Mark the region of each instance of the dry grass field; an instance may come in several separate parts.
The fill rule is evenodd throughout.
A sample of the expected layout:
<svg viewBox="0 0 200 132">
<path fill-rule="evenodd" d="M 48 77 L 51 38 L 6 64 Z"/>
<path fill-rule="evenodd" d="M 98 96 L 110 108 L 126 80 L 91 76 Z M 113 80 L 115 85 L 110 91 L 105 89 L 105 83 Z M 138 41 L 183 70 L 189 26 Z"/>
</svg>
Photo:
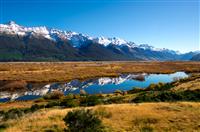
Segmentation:
<svg viewBox="0 0 200 132">
<path fill-rule="evenodd" d="M 200 131 L 200 103 L 184 102 L 179 102 L 175 103 L 152 103 L 130 104 L 119 104 L 103 105 L 91 107 L 86 107 L 95 111 L 104 111 L 108 113 L 108 115 L 102 118 L 104 125 L 108 127 L 108 131 L 116 132 L 131 131 L 129 132 L 138 131 L 152 131 L 161 132 L 166 131 L 175 132 L 179 131 L 184 132 L 196 132 Z M 4 131 L 9 132 L 13 132 L 32 131 L 36 132 L 41 131 L 62 131 L 65 127 L 63 119 L 67 112 L 73 109 L 62 109 L 53 108 L 51 109 L 43 109 L 34 113 L 23 116 L 22 118 L 10 120 L 7 121 L 8 128 Z M 79 108 L 74 108 L 75 109 Z"/>
<path fill-rule="evenodd" d="M 116 76 L 122 73 L 170 73 L 178 71 L 193 72 L 200 72 L 200 62 L 136 62 L 132 61 L 134 62 L 51 62 L 33 62 L 27 63 L 23 62 L 9 63 L 0 63 L 0 80 L 22 80 L 30 82 L 55 82 L 68 81 L 74 79 L 78 79 L 82 80 L 83 79 L 101 76 Z"/>
<path fill-rule="evenodd" d="M 39 105 L 48 103 L 46 102 L 48 101 L 36 102 L 34 100 L 30 100 L 28 101 L 16 101 L 10 102 L 0 103 L 0 110 L 8 110 L 14 108 L 25 108 L 30 107 L 34 104 L 38 104 Z"/>
<path fill-rule="evenodd" d="M 200 78 L 197 78 L 197 79 L 187 82 L 181 84 L 171 89 L 173 91 L 180 91 L 191 90 L 195 90 L 200 89 Z"/>
</svg>

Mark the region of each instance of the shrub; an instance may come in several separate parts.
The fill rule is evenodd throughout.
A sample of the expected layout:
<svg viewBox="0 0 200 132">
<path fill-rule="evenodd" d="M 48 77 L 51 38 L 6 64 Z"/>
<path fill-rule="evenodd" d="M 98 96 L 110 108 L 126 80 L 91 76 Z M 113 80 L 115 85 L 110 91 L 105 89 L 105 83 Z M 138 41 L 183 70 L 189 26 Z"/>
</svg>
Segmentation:
<svg viewBox="0 0 200 132">
<path fill-rule="evenodd" d="M 29 113 L 34 112 L 40 109 L 45 108 L 45 105 L 41 105 L 35 104 L 33 105 L 29 108 L 14 108 L 7 111 L 0 111 L 0 117 L 1 117 L 5 120 L 11 119 L 15 119 L 20 117 L 24 115 L 25 114 Z"/>
<path fill-rule="evenodd" d="M 114 103 L 123 103 L 125 101 L 123 99 L 125 98 L 121 96 L 116 96 L 118 97 L 112 97 L 106 100 L 105 103 L 111 104 Z"/>
<path fill-rule="evenodd" d="M 43 102 L 46 100 L 43 98 L 39 98 L 33 101 L 36 103 Z"/>
<path fill-rule="evenodd" d="M 95 110 L 95 114 L 102 118 L 108 118 L 112 117 L 112 113 L 107 111 L 106 111 L 105 107 L 99 107 Z"/>
<path fill-rule="evenodd" d="M 70 107 L 75 107 L 79 106 L 79 103 L 77 99 L 70 98 L 66 98 L 62 100 L 60 104 L 62 106 L 69 107 L 72 108 Z"/>
<path fill-rule="evenodd" d="M 47 94 L 42 98 L 46 99 L 60 99 L 64 96 L 63 92 L 59 91 L 54 91 L 54 92 Z"/>
<path fill-rule="evenodd" d="M 80 110 L 76 110 L 69 112 L 68 113 L 64 118 L 65 119 L 63 119 L 70 132 L 99 132 L 103 131 L 104 127 L 103 128 L 102 122 L 98 117 L 98 116 L 93 113 L 92 110 L 86 110 L 82 109 Z"/>
<path fill-rule="evenodd" d="M 145 102 L 153 102 L 174 101 L 200 101 L 200 90 L 194 90 L 192 91 L 188 90 L 186 91 L 177 92 L 169 91 L 160 91 L 152 93 L 148 92 L 148 93 L 139 94 L 137 97 L 132 100 L 132 101 L 136 103 Z"/>
<path fill-rule="evenodd" d="M 144 91 L 144 88 L 134 87 L 134 88 L 128 91 L 127 90 L 128 94 L 132 94 L 142 92 Z"/>
<path fill-rule="evenodd" d="M 164 83 L 160 82 L 157 84 L 151 84 L 144 90 L 149 91 L 162 91 L 171 89 L 173 87 L 173 83 Z"/>
<path fill-rule="evenodd" d="M 155 90 L 157 87 L 157 85 L 153 83 L 151 84 L 145 89 L 149 91 L 150 90 Z"/>
<path fill-rule="evenodd" d="M 150 126 L 145 126 L 143 127 L 142 127 L 140 131 L 143 132 L 153 132 L 155 130 Z"/>
<path fill-rule="evenodd" d="M 50 108 L 56 106 L 60 106 L 60 102 L 58 101 L 53 101 L 49 102 L 48 104 L 46 104 L 45 108 Z"/>
<path fill-rule="evenodd" d="M 80 104 L 83 106 L 94 106 L 100 104 L 102 104 L 102 97 L 94 95 L 90 95 L 80 98 Z"/>
<path fill-rule="evenodd" d="M 63 98 L 66 99 L 75 99 L 75 95 L 70 93 L 68 94 Z"/>
<path fill-rule="evenodd" d="M 9 128 L 8 124 L 0 124 L 0 132 L 3 132 L 8 126 Z"/>
<path fill-rule="evenodd" d="M 36 104 L 32 105 L 30 109 L 31 109 L 31 113 L 32 112 L 36 111 L 45 107 L 46 106 L 42 105 L 41 105 Z"/>
<path fill-rule="evenodd" d="M 25 114 L 24 113 L 23 109 L 15 108 L 16 109 L 11 109 L 4 113 L 4 118 L 3 116 L 4 120 L 12 119 L 15 119 L 20 117 Z"/>
<path fill-rule="evenodd" d="M 116 95 L 124 93 L 120 90 L 117 90 L 114 92 Z"/>
<path fill-rule="evenodd" d="M 73 97 L 75 99 L 80 99 L 80 94 L 74 94 Z"/>
</svg>

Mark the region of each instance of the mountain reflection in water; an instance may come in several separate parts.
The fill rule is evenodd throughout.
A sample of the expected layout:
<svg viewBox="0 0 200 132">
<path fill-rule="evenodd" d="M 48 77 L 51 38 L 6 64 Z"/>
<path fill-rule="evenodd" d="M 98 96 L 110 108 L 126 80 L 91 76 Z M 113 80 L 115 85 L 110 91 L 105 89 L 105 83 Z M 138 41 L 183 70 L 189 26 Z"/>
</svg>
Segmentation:
<svg viewBox="0 0 200 132">
<path fill-rule="evenodd" d="M 42 84 L 27 84 L 25 89 L 13 91 L 6 91 L 6 89 L 1 90 L 0 95 L 0 102 L 4 102 L 10 100 L 30 100 L 41 97 L 42 96 L 48 93 L 50 93 L 54 91 L 60 91 L 64 93 L 65 95 L 70 93 L 77 94 L 79 93 L 82 88 L 85 92 L 89 94 L 106 93 L 112 93 L 116 90 L 125 90 L 123 91 L 129 90 L 135 87 L 139 87 L 144 88 L 148 86 L 152 83 L 164 82 L 163 83 L 171 82 L 176 78 L 184 78 L 189 76 L 186 73 L 182 72 L 175 72 L 177 73 L 169 74 L 148 74 L 144 73 L 140 74 L 125 74 L 121 75 L 118 77 L 105 77 L 89 79 L 84 81 L 81 81 L 76 79 L 66 83 L 62 83 Z"/>
</svg>

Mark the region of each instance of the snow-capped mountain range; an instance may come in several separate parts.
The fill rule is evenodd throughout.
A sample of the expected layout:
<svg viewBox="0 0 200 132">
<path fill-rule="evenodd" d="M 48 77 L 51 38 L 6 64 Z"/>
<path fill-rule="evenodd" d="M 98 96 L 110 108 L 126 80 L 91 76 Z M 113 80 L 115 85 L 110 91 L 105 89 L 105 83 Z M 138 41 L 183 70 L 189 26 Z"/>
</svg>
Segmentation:
<svg viewBox="0 0 200 132">
<path fill-rule="evenodd" d="M 8 61 L 11 60 L 32 60 L 31 56 L 40 58 L 55 58 L 59 60 L 184 60 L 185 57 L 189 59 L 193 56 L 193 52 L 185 54 L 181 54 L 180 52 L 164 48 L 160 49 L 161 48 L 156 48 L 147 44 L 136 44 L 133 42 L 127 41 L 120 38 L 115 37 L 111 38 L 101 37 L 93 37 L 80 33 L 69 31 L 64 31 L 52 28 L 48 28 L 44 26 L 36 27 L 27 27 L 16 24 L 13 20 L 6 24 L 0 24 L 0 46 L 5 49 L 2 54 L 12 54 L 10 49 L 14 50 L 12 52 L 17 54 L 18 58 L 14 57 L 6 59 L 0 59 L 1 61 L 4 60 Z M 13 49 L 12 45 L 17 45 L 16 49 Z M 51 52 L 47 54 L 53 54 L 55 55 L 48 56 L 46 53 Z M 49 49 L 50 46 L 53 49 Z M 38 54 L 42 52 L 46 52 L 44 53 Z M 5 46 L 5 44 L 9 44 Z"/>
<path fill-rule="evenodd" d="M 119 46 L 127 46 L 133 48 L 138 47 L 140 48 L 153 50 L 158 51 L 163 51 L 168 49 L 163 48 L 163 49 L 156 48 L 147 44 L 144 44 L 138 45 L 133 42 L 131 42 L 124 40 L 120 38 L 115 37 L 111 38 L 101 37 L 92 37 L 83 34 L 70 31 L 64 31 L 52 28 L 48 28 L 44 26 L 36 27 L 27 27 L 21 26 L 17 24 L 13 21 L 8 22 L 10 23 L 4 24 L 0 24 L 0 33 L 4 33 L 22 36 L 32 35 L 37 36 L 41 36 L 48 39 L 55 41 L 63 40 L 67 40 L 72 42 L 72 46 L 75 47 L 81 47 L 84 42 L 90 40 L 104 46 L 114 45 Z"/>
</svg>

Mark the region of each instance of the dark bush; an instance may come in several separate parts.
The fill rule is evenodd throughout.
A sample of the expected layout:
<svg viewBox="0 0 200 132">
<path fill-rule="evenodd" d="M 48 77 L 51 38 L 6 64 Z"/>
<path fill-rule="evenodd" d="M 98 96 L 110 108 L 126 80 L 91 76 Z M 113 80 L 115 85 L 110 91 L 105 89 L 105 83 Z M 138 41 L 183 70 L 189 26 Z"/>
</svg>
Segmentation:
<svg viewBox="0 0 200 132">
<path fill-rule="evenodd" d="M 79 101 L 76 99 L 70 98 L 66 98 L 62 100 L 60 104 L 62 106 L 67 107 L 71 107 L 69 108 L 74 107 L 80 106 L 79 105 Z"/>
<path fill-rule="evenodd" d="M 39 98 L 33 101 L 36 103 L 43 102 L 45 102 L 45 99 L 41 97 L 42 98 Z"/>
<path fill-rule="evenodd" d="M 115 90 L 114 92 L 117 96 L 119 94 L 120 96 L 123 92 L 120 90 Z"/>
<path fill-rule="evenodd" d="M 106 104 L 119 103 L 124 103 L 124 99 L 123 101 L 124 97 L 122 96 L 118 96 L 116 97 L 112 97 L 108 98 L 105 102 Z"/>
<path fill-rule="evenodd" d="M 0 124 L 0 132 L 3 132 L 8 126 L 8 124 Z"/>
<path fill-rule="evenodd" d="M 42 97 L 47 100 L 50 99 L 60 99 L 64 96 L 63 92 L 58 91 L 54 91 L 54 92 L 47 94 L 44 96 Z"/>
<path fill-rule="evenodd" d="M 24 115 L 25 114 L 29 113 L 34 112 L 40 109 L 45 108 L 45 107 L 46 106 L 42 105 L 35 104 L 33 105 L 29 108 L 14 108 L 7 111 L 0 111 L 0 116 L 3 117 L 4 120 L 13 119 L 19 118 L 20 117 Z"/>
<path fill-rule="evenodd" d="M 177 92 L 169 91 L 165 91 L 151 92 L 139 94 L 137 97 L 132 100 L 132 101 L 136 103 L 145 102 L 162 102 L 169 101 L 167 102 L 172 101 L 200 101 L 200 90 L 194 90 L 192 91 L 188 90 L 186 91 Z"/>
<path fill-rule="evenodd" d="M 173 84 L 171 83 L 164 83 L 160 82 L 157 84 L 151 84 L 144 90 L 147 91 L 162 91 L 171 89 L 173 86 Z"/>
<path fill-rule="evenodd" d="M 63 120 L 64 120 L 67 127 L 68 127 L 68 131 L 73 132 L 99 132 L 103 131 L 104 127 L 103 128 L 102 122 L 98 117 L 98 116 L 93 113 L 92 110 L 87 110 L 81 109 L 83 110 L 76 110 L 69 112 L 68 113 L 64 118 Z"/>
<path fill-rule="evenodd" d="M 0 116 L 4 115 L 5 111 L 1 110 L 0 112 Z"/>
<path fill-rule="evenodd" d="M 58 101 L 52 101 L 48 103 L 47 103 L 45 107 L 46 108 L 51 108 L 55 106 L 60 106 L 60 102 Z"/>
<path fill-rule="evenodd" d="M 132 94 L 142 92 L 146 89 L 142 88 L 135 87 L 132 89 L 127 91 L 128 94 Z"/>
<path fill-rule="evenodd" d="M 15 119 L 21 117 L 23 114 L 24 116 L 24 110 L 19 108 L 14 108 L 16 109 L 11 109 L 4 113 L 4 118 L 3 116 L 4 120 L 11 119 Z"/>
<path fill-rule="evenodd" d="M 101 96 L 91 95 L 86 95 L 88 96 L 81 97 L 80 100 L 80 105 L 83 106 L 94 106 L 100 104 L 102 104 L 102 97 Z"/>
<path fill-rule="evenodd" d="M 31 109 L 31 113 L 32 112 L 36 111 L 45 107 L 46 106 L 42 105 L 41 105 L 36 104 L 32 105 L 30 109 Z"/>
</svg>

